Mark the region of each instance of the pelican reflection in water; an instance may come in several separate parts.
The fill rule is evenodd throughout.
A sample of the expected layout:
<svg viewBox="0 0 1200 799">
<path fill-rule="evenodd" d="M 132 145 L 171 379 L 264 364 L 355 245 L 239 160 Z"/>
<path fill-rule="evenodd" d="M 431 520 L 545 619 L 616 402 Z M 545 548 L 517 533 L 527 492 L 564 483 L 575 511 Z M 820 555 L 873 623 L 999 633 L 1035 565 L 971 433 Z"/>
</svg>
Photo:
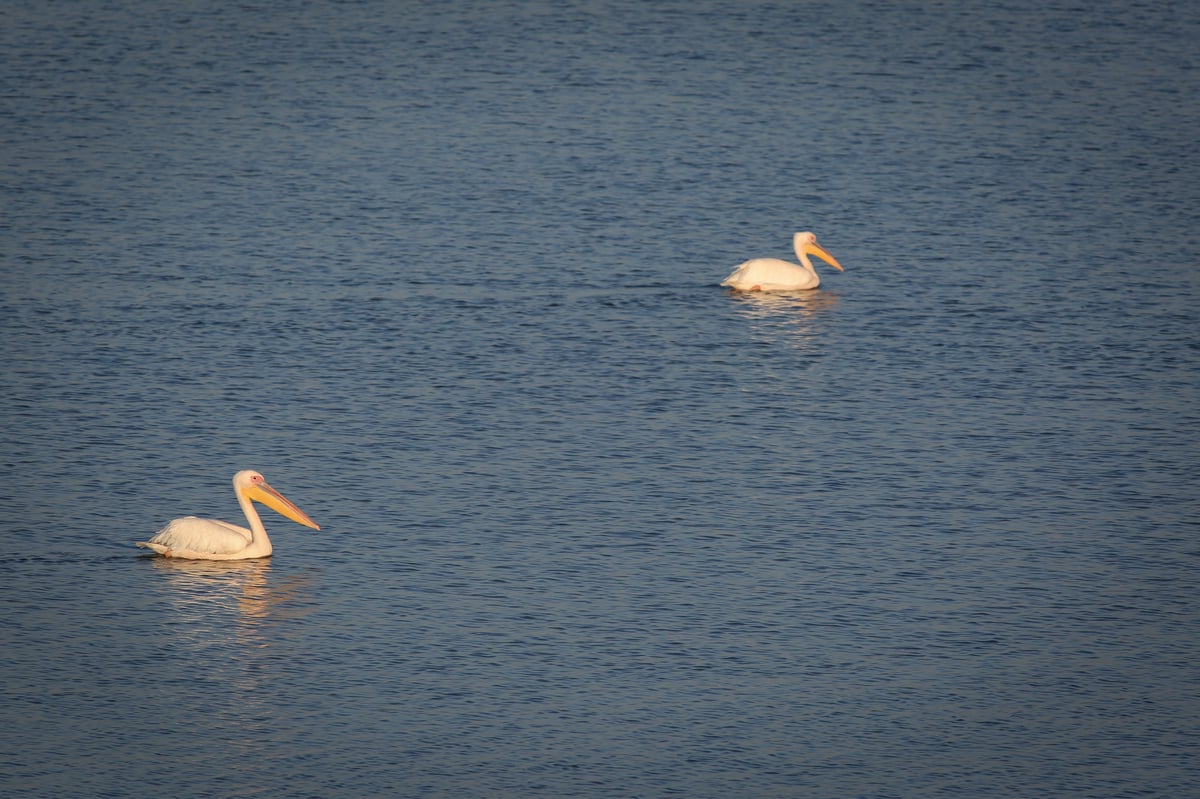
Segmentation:
<svg viewBox="0 0 1200 799">
<path fill-rule="evenodd" d="M 149 559 L 157 571 L 165 576 L 173 590 L 167 595 L 175 606 L 180 618 L 195 623 L 215 617 L 229 618 L 225 611 L 236 605 L 241 632 L 247 634 L 269 618 L 300 618 L 309 614 L 314 607 L 311 597 L 315 572 L 311 570 L 272 576 L 271 558 L 245 560 L 209 560 L 156 557 Z"/>
<path fill-rule="evenodd" d="M 319 530 L 319 526 L 294 504 L 269 485 L 260 473 L 250 470 L 237 472 L 232 481 L 239 504 L 250 525 L 249 529 L 218 520 L 190 516 L 171 521 L 148 541 L 137 542 L 137 546 L 151 549 L 166 557 L 205 560 L 237 560 L 268 557 L 274 549 L 253 503 L 257 500 L 297 523 Z"/>
<path fill-rule="evenodd" d="M 732 297 L 737 315 L 749 322 L 749 329 L 755 338 L 775 345 L 779 344 L 805 351 L 819 352 L 828 346 L 828 340 L 822 337 L 824 327 L 823 316 L 839 304 L 840 298 L 837 292 L 809 291 L 790 292 L 739 292 Z"/>
<path fill-rule="evenodd" d="M 835 258 L 817 242 L 816 236 L 811 232 L 796 232 L 793 238 L 794 251 L 801 263 L 797 264 L 773 258 L 759 258 L 748 260 L 737 267 L 721 284 L 739 291 L 787 291 L 816 289 L 821 281 L 807 255 L 814 255 L 839 271 L 845 271 Z"/>
</svg>

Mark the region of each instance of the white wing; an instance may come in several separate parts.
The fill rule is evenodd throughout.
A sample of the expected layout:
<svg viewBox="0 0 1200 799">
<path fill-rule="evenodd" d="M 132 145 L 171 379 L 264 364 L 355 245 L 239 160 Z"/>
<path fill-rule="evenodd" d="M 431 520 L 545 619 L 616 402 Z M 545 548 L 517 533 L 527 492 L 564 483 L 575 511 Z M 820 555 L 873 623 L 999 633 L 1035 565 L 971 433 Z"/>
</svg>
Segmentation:
<svg viewBox="0 0 1200 799">
<path fill-rule="evenodd" d="M 248 529 L 217 520 L 189 516 L 171 521 L 147 542 L 137 542 L 142 546 L 161 552 L 165 549 L 173 551 L 182 551 L 213 554 L 234 554 L 246 548 L 252 537 Z"/>
<path fill-rule="evenodd" d="M 815 273 L 807 270 L 798 265 L 776 259 L 761 258 L 749 260 L 738 266 L 721 285 L 741 290 L 751 290 L 756 287 L 766 290 L 799 289 L 814 287 L 820 282 Z"/>
</svg>

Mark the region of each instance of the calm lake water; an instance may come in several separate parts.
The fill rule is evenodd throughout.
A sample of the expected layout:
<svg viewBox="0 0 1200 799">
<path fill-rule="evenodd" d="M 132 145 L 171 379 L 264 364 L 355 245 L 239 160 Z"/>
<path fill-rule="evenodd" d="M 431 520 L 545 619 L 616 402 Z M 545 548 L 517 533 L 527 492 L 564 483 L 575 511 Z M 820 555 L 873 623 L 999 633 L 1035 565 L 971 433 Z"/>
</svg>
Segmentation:
<svg viewBox="0 0 1200 799">
<path fill-rule="evenodd" d="M 0 13 L 3 440 L 0 455 L 0 793 L 7 797 L 1184 797 L 1200 786 L 1200 147 L 1200 13 L 1192 3 L 708 2 L 13 2 Z M 196 513 L 241 522 L 228 479 L 254 467 L 323 526 L 317 533 L 264 511 L 277 552 L 267 561 L 200 564 L 152 558 L 133 546 L 173 517 Z M 749 256 L 789 257 L 792 232 L 812 229 L 846 268 L 807 294 L 745 297 L 717 284 Z"/>
</svg>

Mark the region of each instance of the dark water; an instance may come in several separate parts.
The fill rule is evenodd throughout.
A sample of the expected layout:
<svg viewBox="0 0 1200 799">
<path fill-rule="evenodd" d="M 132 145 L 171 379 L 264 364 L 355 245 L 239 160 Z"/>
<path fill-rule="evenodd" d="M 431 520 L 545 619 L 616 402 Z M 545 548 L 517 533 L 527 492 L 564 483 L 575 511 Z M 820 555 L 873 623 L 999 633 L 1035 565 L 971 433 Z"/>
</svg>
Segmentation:
<svg viewBox="0 0 1200 799">
<path fill-rule="evenodd" d="M 0 449 L 0 792 L 7 796 L 1184 797 L 1200 784 L 1199 578 L 1200 192 L 1199 13 L 1188 3 L 687 3 L 6 3 L 0 28 L 3 445 Z M 239 521 L 228 478 L 240 468 L 257 468 L 324 526 L 318 534 L 266 512 L 277 554 L 266 562 L 193 563 L 144 558 L 132 543 L 188 512 Z M 806 295 L 738 297 L 716 283 L 750 256 L 788 257 L 792 232 L 811 228 L 847 268 Z"/>
</svg>

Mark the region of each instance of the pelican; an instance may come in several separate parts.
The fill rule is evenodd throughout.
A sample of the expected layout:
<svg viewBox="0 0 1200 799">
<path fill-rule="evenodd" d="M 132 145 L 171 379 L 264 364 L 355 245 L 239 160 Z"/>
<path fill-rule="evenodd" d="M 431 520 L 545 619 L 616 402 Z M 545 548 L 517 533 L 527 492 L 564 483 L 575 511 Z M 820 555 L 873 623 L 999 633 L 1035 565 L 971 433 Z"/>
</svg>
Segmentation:
<svg viewBox="0 0 1200 799">
<path fill-rule="evenodd" d="M 218 520 L 190 516 L 173 520 L 146 542 L 136 542 L 137 546 L 150 549 L 166 557 L 211 560 L 236 560 L 269 557 L 273 550 L 263 524 L 252 502 L 258 501 L 296 522 L 314 529 L 321 529 L 305 513 L 266 482 L 262 474 L 252 470 L 243 470 L 234 475 L 232 482 L 240 506 L 250 525 L 249 529 Z"/>
<path fill-rule="evenodd" d="M 800 265 L 773 258 L 759 258 L 748 260 L 737 267 L 720 285 L 727 286 L 739 291 L 778 291 L 816 289 L 821 282 L 807 255 L 813 254 L 840 271 L 845 271 L 837 260 L 817 242 L 815 234 L 811 232 L 796 232 L 793 238 L 794 250 L 799 259 Z"/>
</svg>

